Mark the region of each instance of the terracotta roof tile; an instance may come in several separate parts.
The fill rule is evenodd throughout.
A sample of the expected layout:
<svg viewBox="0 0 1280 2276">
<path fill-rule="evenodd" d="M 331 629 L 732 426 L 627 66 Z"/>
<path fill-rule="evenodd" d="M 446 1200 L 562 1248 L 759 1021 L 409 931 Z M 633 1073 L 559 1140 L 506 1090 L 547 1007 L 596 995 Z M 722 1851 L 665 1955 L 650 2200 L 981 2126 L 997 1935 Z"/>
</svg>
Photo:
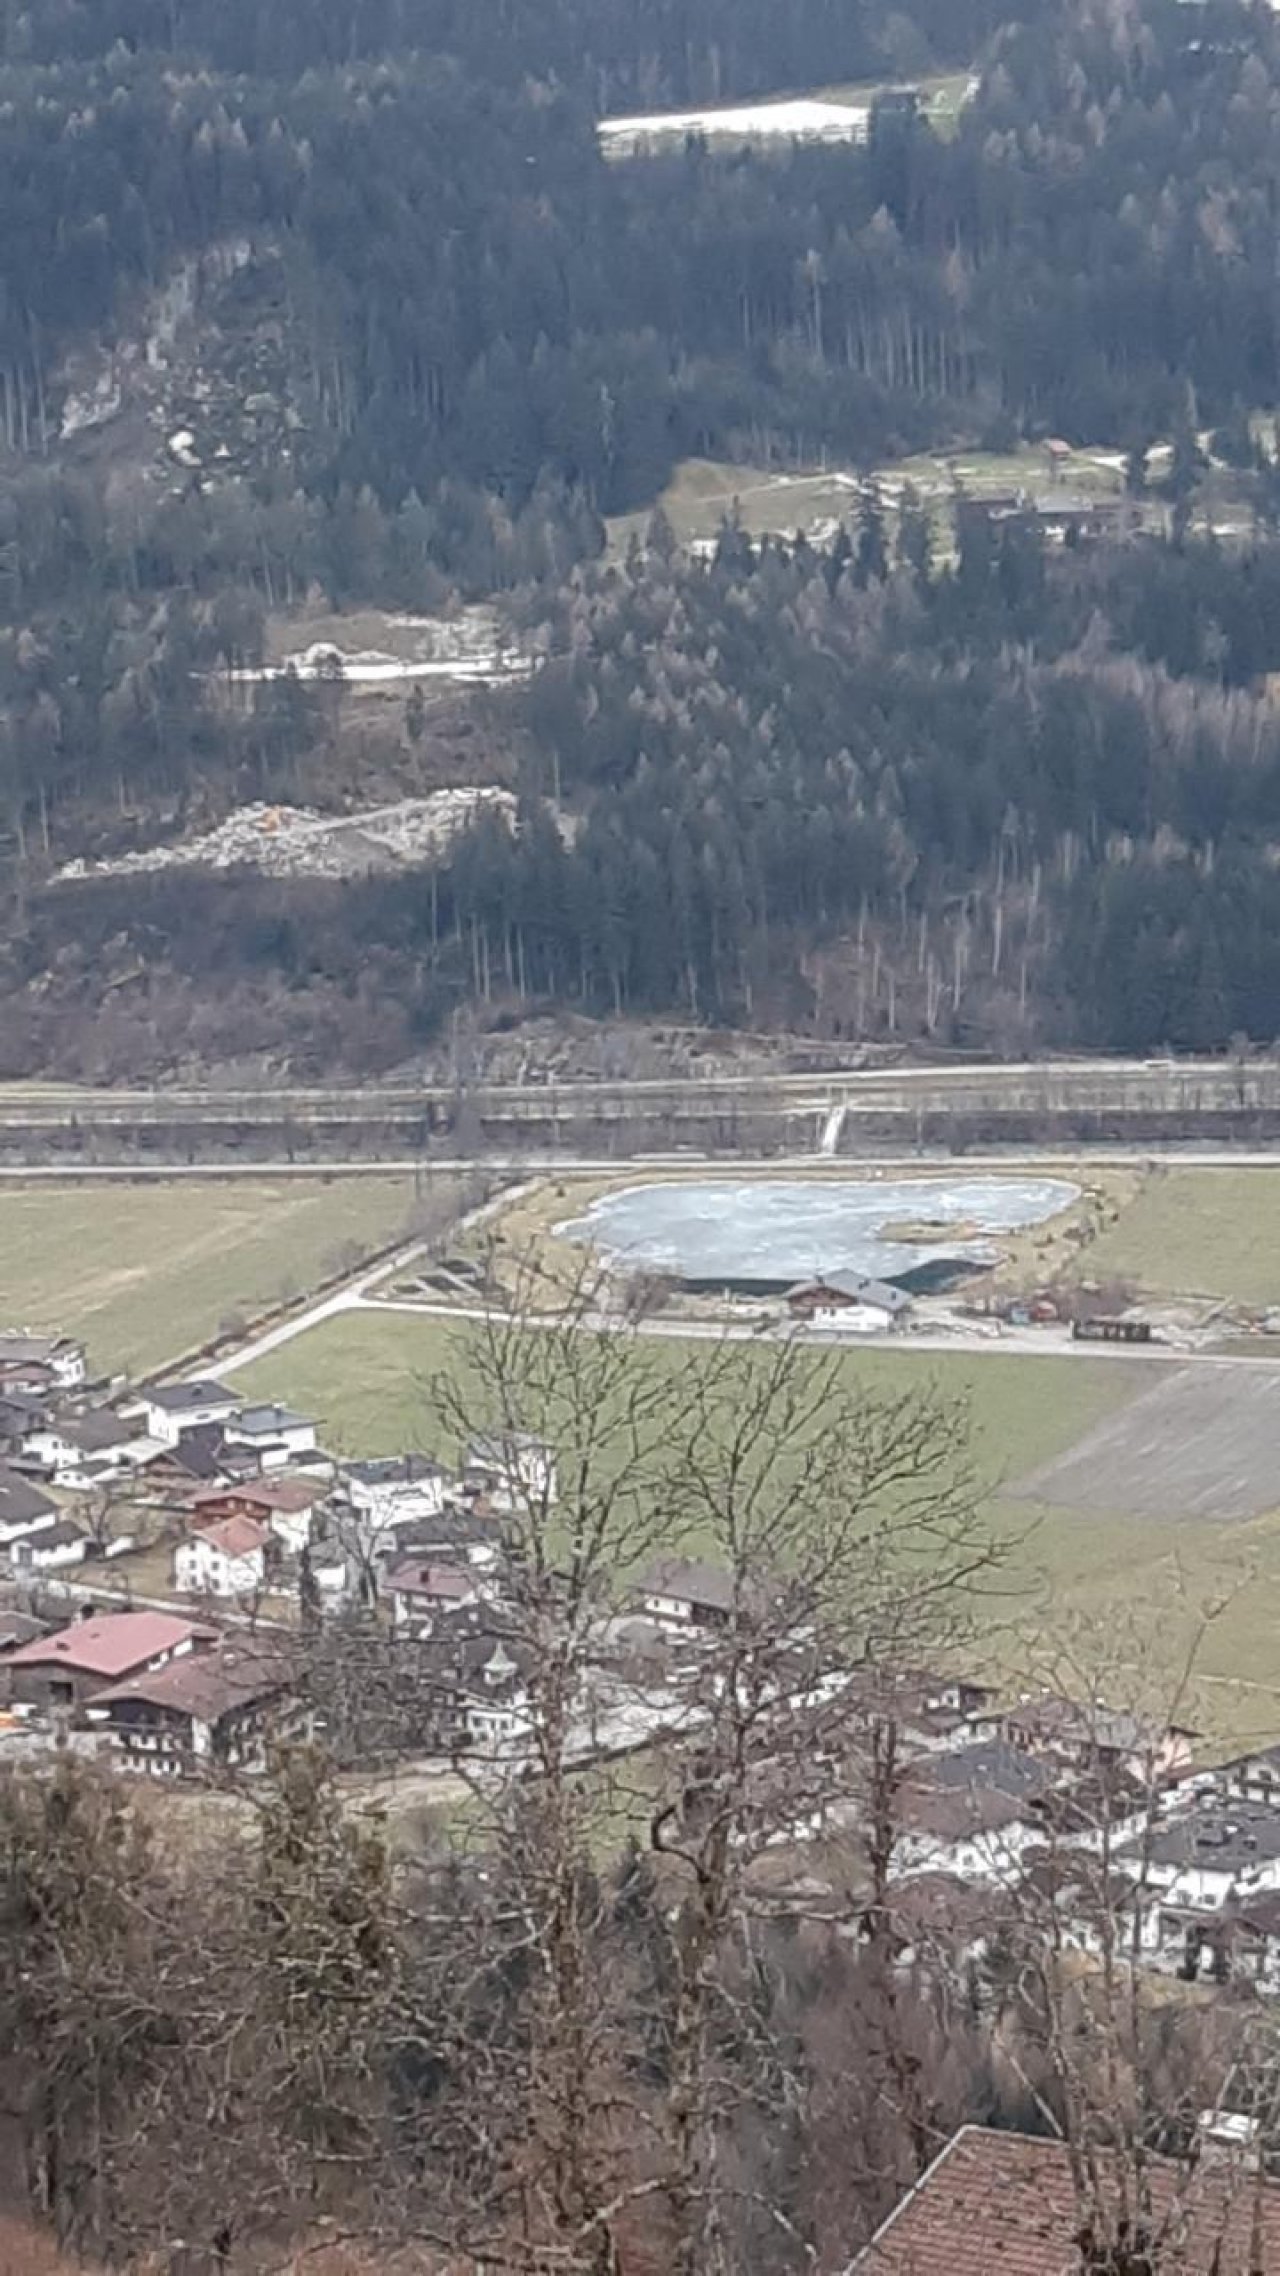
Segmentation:
<svg viewBox="0 0 1280 2276">
<path fill-rule="evenodd" d="M 1059 2142 L 966 2126 L 959 2132 L 846 2272 L 846 2276 L 990 2276 L 1069 2276 L 1082 2267 L 1081 2224 L 1067 2149 Z M 1220 2276 L 1249 2276 L 1254 2212 L 1260 2216 L 1265 2267 L 1280 2265 L 1280 2183 L 1259 2182 L 1230 2160 L 1211 2158 L 1190 2170 L 1163 2158 L 1148 2160 L 1152 2202 L 1151 2262 L 1165 2276 L 1204 2276 L 1212 2266 Z M 1102 2164 L 1102 2222 L 1107 2240 L 1114 2239 L 1122 2217 L 1120 2163 Z"/>
<path fill-rule="evenodd" d="M 193 1646 L 212 1638 L 214 1631 L 179 1616 L 147 1611 L 114 1613 L 75 1622 L 54 1635 L 30 1642 L 8 1656 L 7 1666 L 20 1668 L 42 1666 L 69 1667 L 84 1674 L 101 1676 L 106 1681 L 117 1679 L 162 1653 L 189 1643 Z"/>
</svg>

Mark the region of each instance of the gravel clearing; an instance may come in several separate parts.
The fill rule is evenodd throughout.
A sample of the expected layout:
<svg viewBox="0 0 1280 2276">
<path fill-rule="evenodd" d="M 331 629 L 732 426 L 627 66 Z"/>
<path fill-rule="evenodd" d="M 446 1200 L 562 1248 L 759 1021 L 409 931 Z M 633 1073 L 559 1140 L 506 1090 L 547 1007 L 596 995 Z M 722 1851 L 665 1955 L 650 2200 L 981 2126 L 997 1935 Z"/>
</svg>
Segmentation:
<svg viewBox="0 0 1280 2276">
<path fill-rule="evenodd" d="M 144 849 L 99 862 L 74 859 L 55 874 L 54 883 L 78 882 L 87 878 L 152 872 L 174 868 L 198 868 L 219 871 L 248 867 L 271 876 L 340 878 L 425 865 L 437 860 L 482 812 L 495 813 L 513 824 L 516 802 L 510 791 L 491 786 L 442 789 L 421 799 L 410 799 L 341 816 L 326 816 L 307 809 L 261 803 L 241 807 L 210 832 L 187 842 Z"/>
</svg>

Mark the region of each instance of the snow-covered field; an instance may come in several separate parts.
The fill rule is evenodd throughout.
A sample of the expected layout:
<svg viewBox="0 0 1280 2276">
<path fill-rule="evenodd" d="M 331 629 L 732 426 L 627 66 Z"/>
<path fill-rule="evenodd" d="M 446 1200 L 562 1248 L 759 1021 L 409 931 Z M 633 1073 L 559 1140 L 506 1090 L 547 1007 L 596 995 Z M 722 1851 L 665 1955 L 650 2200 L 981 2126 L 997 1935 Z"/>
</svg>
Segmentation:
<svg viewBox="0 0 1280 2276">
<path fill-rule="evenodd" d="M 437 859 L 485 809 L 513 822 L 516 802 L 510 793 L 495 786 L 444 788 L 430 795 L 338 816 L 326 816 L 309 809 L 259 803 L 238 809 L 216 828 L 193 840 L 138 850 L 100 863 L 76 859 L 57 872 L 54 882 L 75 882 L 86 878 L 151 872 L 172 868 L 200 868 L 218 871 L 247 867 L 278 877 L 344 877 L 425 864 Z"/>
<path fill-rule="evenodd" d="M 234 668 L 226 675 L 233 684 L 256 684 L 280 679 L 291 670 L 300 681 L 338 680 L 353 686 L 371 686 L 436 679 L 444 681 L 492 684 L 526 675 L 533 669 L 530 659 L 510 656 L 462 657 L 450 661 L 395 658 L 377 651 L 344 652 L 328 643 L 316 643 L 272 666 Z"/>
<path fill-rule="evenodd" d="M 775 138 L 834 143 L 864 141 L 868 130 L 869 110 L 864 106 L 808 97 L 694 111 L 612 118 L 601 121 L 598 130 L 606 156 L 630 156 L 647 143 L 680 139 L 690 134 L 738 141 Z"/>
</svg>

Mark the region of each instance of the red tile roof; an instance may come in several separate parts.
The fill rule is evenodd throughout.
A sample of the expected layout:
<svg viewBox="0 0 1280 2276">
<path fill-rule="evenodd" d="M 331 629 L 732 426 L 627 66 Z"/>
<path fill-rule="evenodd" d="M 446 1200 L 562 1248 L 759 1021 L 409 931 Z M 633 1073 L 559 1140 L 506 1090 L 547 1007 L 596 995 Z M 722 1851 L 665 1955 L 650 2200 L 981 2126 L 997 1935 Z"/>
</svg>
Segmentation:
<svg viewBox="0 0 1280 2276">
<path fill-rule="evenodd" d="M 226 1557 L 234 1559 L 246 1558 L 262 1552 L 270 1537 L 267 1526 L 246 1515 L 234 1514 L 220 1521 L 201 1525 L 195 1529 L 195 1536 Z"/>
<path fill-rule="evenodd" d="M 993 2276 L 1069 2276 L 1084 2265 L 1082 2212 L 1073 2185 L 1068 2150 L 1061 2142 L 968 2126 L 959 2132 L 845 2273 L 858 2276 Z M 1212 2156 L 1191 2169 L 1155 2156 L 1147 2161 L 1151 2201 L 1150 2263 L 1166 2276 L 1247 2276 L 1257 2264 L 1251 2250 L 1255 2218 L 1261 2228 L 1263 2266 L 1280 2266 L 1280 2185 L 1243 2172 L 1238 2162 Z M 1123 2218 L 1121 2161 L 1103 2155 L 1100 2180 L 1102 2200 L 1094 2230 L 1099 2243 L 1115 2243 Z"/>
<path fill-rule="evenodd" d="M 214 1631 L 182 1617 L 154 1612 L 119 1612 L 79 1621 L 51 1636 L 36 1640 L 7 1655 L 7 1667 L 62 1666 L 109 1681 L 118 1679 L 166 1651 L 212 1639 Z"/>
<path fill-rule="evenodd" d="M 304 1511 L 325 1497 L 327 1489 L 323 1482 L 298 1478 L 284 1478 L 273 1482 L 248 1481 L 203 1489 L 195 1496 L 195 1508 L 214 1507 L 228 1501 L 249 1502 L 260 1508 L 294 1514 Z"/>
<path fill-rule="evenodd" d="M 289 1687 L 294 1675 L 291 1666 L 281 1647 L 227 1638 L 219 1651 L 185 1655 L 156 1671 L 137 1673 L 95 1695 L 92 1704 L 96 1709 L 126 1702 L 143 1702 L 212 1723 L 238 1706 L 251 1705 Z"/>
</svg>

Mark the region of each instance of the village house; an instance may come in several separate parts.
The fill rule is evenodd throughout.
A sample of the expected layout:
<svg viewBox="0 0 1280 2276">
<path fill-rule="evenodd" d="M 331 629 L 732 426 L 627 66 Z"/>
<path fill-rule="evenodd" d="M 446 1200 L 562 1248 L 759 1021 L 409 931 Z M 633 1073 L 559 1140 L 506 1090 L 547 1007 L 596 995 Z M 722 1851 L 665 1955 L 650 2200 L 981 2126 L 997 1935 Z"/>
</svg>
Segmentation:
<svg viewBox="0 0 1280 2276">
<path fill-rule="evenodd" d="M 955 2135 L 845 2270 L 843 2276 L 988 2276 L 997 2269 L 1014 2276 L 1059 2276 L 1087 2265 L 1081 2246 L 1082 2207 L 1075 2183 L 1072 2148 L 1064 2141 L 966 2125 Z M 1254 2163 L 1247 2149 L 1214 2146 L 1211 2153 L 1183 2163 L 1148 2153 L 1143 2165 L 1143 2190 L 1154 2231 L 1169 2236 L 1169 2251 L 1106 2251 L 1106 2236 L 1128 2230 L 1132 2213 L 1132 2168 L 1101 2151 L 1090 2157 L 1097 2267 L 1157 2268 L 1167 2260 L 1186 2276 L 1212 2270 L 1215 2276 L 1249 2276 L 1280 2265 L 1280 2183 L 1262 2178 L 1247 2186 L 1244 2177 Z M 1212 2134 L 1223 2142 L 1246 2139 L 1246 2130 L 1219 2122 Z"/>
<path fill-rule="evenodd" d="M 1280 1745 L 1237 1758 L 1221 1767 L 1215 1777 L 1220 1791 L 1226 1798 L 1250 1802 L 1280 1804 Z"/>
<path fill-rule="evenodd" d="M 382 1574 L 381 1591 L 390 1605 L 395 1626 L 411 1633 L 430 1634 L 438 1612 L 478 1603 L 482 1585 L 478 1569 L 462 1564 L 433 1562 L 430 1557 L 413 1551 L 396 1555 Z"/>
<path fill-rule="evenodd" d="M 896 1286 L 855 1273 L 837 1270 L 790 1288 L 785 1299 L 791 1318 L 815 1329 L 845 1333 L 882 1333 L 904 1326 L 912 1310 L 911 1295 Z"/>
<path fill-rule="evenodd" d="M 759 1618 L 775 1606 L 780 1614 L 786 1609 L 785 1591 L 752 1581 L 740 1586 L 728 1570 L 699 1559 L 673 1554 L 655 1559 L 635 1581 L 632 1592 L 640 1612 L 671 1631 L 708 1633 L 727 1628 L 737 1611 L 739 1618 Z"/>
<path fill-rule="evenodd" d="M 901 1831 L 894 1855 L 894 1874 L 941 1873 L 965 1880 L 1005 1880 L 1029 1846 L 1044 1840 L 1044 1809 L 1054 1781 L 1048 1768 L 998 1739 L 928 1756 L 917 1765 L 904 1784 L 897 1802 Z"/>
<path fill-rule="evenodd" d="M 3 1694 L 3 1669 L 10 1655 L 23 1645 L 47 1635 L 55 1624 L 35 1614 L 10 1606 L 0 1607 L 0 1695 Z"/>
<path fill-rule="evenodd" d="M 394 1551 L 488 1569 L 497 1562 L 503 1542 L 502 1523 L 497 1517 L 478 1507 L 446 1505 L 436 1516 L 404 1525 L 396 1534 Z"/>
<path fill-rule="evenodd" d="M 437 1752 L 452 1755 L 471 1752 L 517 1760 L 526 1748 L 529 1725 L 527 1680 L 532 1658 L 526 1646 L 513 1636 L 501 1614 L 488 1607 L 461 1606 L 442 1618 L 429 1637 L 416 1646 L 419 1673 L 433 1700 L 431 1743 Z"/>
<path fill-rule="evenodd" d="M 214 1650 L 174 1660 L 159 1668 L 135 1674 L 94 1695 L 89 1711 L 95 1720 L 102 1718 L 117 1744 L 121 1768 L 140 1775 L 171 1779 L 219 1770 L 262 1771 L 271 1741 L 294 1735 L 302 1724 L 292 1667 L 279 1650 L 252 1639 L 227 1638 Z"/>
<path fill-rule="evenodd" d="M 1137 1779 L 1166 1779 L 1190 1768 L 1195 1732 L 1181 1725 L 1166 1725 L 1123 1711 L 1110 1710 L 1101 1702 L 1080 1703 L 1050 1694 L 1026 1699 L 999 1717 L 999 1726 L 1011 1744 L 1032 1753 L 1054 1756 L 1080 1769 L 1096 1767 L 1118 1769 Z"/>
<path fill-rule="evenodd" d="M 1197 1794 L 1177 1815 L 1119 1849 L 1116 1862 L 1141 1880 L 1139 1946 L 1145 1956 L 1166 1966 L 1185 1967 L 1189 1951 L 1199 1951 L 1206 1934 L 1266 1893 L 1280 1890 L 1280 1811 L 1210 1793 Z"/>
<path fill-rule="evenodd" d="M 463 1482 L 467 1491 L 484 1497 L 495 1509 L 509 1512 L 533 1504 L 550 1508 L 557 1498 L 556 1462 L 552 1449 L 533 1433 L 513 1430 L 502 1433 L 477 1435 L 468 1442 L 463 1459 Z"/>
<path fill-rule="evenodd" d="M 374 1538 L 405 1526 L 439 1518 L 445 1507 L 447 1491 L 453 1482 L 448 1471 L 428 1456 L 412 1453 L 397 1457 L 342 1463 L 334 1501 L 347 1505 L 369 1537 Z"/>
<path fill-rule="evenodd" d="M 57 1402 L 51 1393 L 36 1393 L 14 1390 L 0 1390 L 0 1460 L 9 1461 L 21 1456 L 24 1445 L 30 1434 L 47 1422 L 55 1412 Z"/>
<path fill-rule="evenodd" d="M 40 1574 L 83 1563 L 89 1552 L 89 1537 L 71 1518 L 61 1517 L 53 1524 L 13 1541 L 8 1551 L 11 1568 L 16 1577 Z"/>
<path fill-rule="evenodd" d="M 225 1426 L 225 1435 L 230 1444 L 244 1444 L 256 1454 L 263 1473 L 286 1468 L 317 1454 L 317 1425 L 313 1419 L 281 1405 L 255 1405 L 241 1408 Z"/>
<path fill-rule="evenodd" d="M 175 1448 L 189 1432 L 215 1425 L 222 1431 L 237 1413 L 241 1403 L 235 1394 L 211 1379 L 193 1379 L 188 1381 L 152 1387 L 141 1395 L 138 1403 L 147 1436 Z"/>
<path fill-rule="evenodd" d="M 216 1631 L 177 1614 L 121 1611 L 79 1620 L 49 1636 L 34 1639 L 11 1652 L 3 1664 L 9 1675 L 11 1697 L 20 1702 L 47 1708 L 79 1706 L 104 1687 L 132 1675 L 150 1672 L 216 1642 Z"/>
<path fill-rule="evenodd" d="M 265 1525 L 290 1555 L 298 1555 L 311 1544 L 317 1510 L 327 1491 L 322 1481 L 288 1477 L 266 1480 L 246 1480 L 204 1488 L 196 1492 L 191 1503 L 193 1522 L 197 1529 L 231 1517 L 246 1518 Z"/>
<path fill-rule="evenodd" d="M 993 1689 L 967 1678 L 957 1678 L 914 1669 L 856 1670 L 846 1680 L 845 1691 L 865 1724 L 877 1723 L 896 1732 L 900 1755 L 961 1750 L 1000 1733 L 992 1720 Z"/>
<path fill-rule="evenodd" d="M 145 1477 L 148 1493 L 158 1497 L 172 1496 L 179 1501 L 190 1498 L 200 1487 L 257 1477 L 259 1473 L 257 1457 L 247 1446 L 228 1442 L 221 1424 L 202 1424 L 184 1432 L 178 1441 L 164 1445 L 147 1466 Z"/>
<path fill-rule="evenodd" d="M 261 1520 L 238 1514 L 202 1525 L 174 1548 L 173 1561 L 174 1587 L 182 1593 L 234 1599 L 256 1596 L 269 1585 L 276 1546 L 269 1526 Z"/>
<path fill-rule="evenodd" d="M 62 1391 L 73 1390 L 85 1384 L 87 1371 L 84 1344 L 63 1336 L 34 1334 L 28 1330 L 0 1332 L 0 1387 L 42 1389 L 50 1386 Z"/>
<path fill-rule="evenodd" d="M 17 1540 L 54 1526 L 60 1514 L 56 1504 L 28 1480 L 11 1469 L 0 1467 L 0 1549 Z"/>
<path fill-rule="evenodd" d="M 57 1485 L 86 1480 L 91 1470 L 101 1482 L 127 1476 L 159 1451 L 159 1442 L 145 1437 L 138 1428 L 107 1407 L 65 1413 L 49 1418 L 28 1433 L 23 1442 L 23 1456 Z"/>
</svg>

